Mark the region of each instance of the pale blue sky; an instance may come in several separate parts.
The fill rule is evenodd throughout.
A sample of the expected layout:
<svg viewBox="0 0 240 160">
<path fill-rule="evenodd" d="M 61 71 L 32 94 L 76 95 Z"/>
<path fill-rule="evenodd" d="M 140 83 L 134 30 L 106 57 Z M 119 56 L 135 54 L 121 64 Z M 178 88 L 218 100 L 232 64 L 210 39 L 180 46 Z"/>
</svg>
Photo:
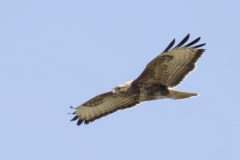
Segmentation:
<svg viewBox="0 0 240 160">
<path fill-rule="evenodd" d="M 105 0 L 97 1 L 79 1 L 46 0 L 36 1 L 28 0 L 16 1 L 0 1 L 0 102 L 1 106 L 0 127 L 0 159 L 5 160 L 52 160 L 81 159 L 94 160 L 98 159 L 111 160 L 145 159 L 157 160 L 161 159 L 168 160 L 240 160 L 240 105 L 239 101 L 240 61 L 239 51 L 240 39 L 239 1 L 192 1 L 188 0 L 176 1 L 110 1 Z M 190 41 L 201 36 L 201 43 L 208 43 L 203 48 L 207 50 L 197 64 L 197 69 L 187 77 L 177 89 L 184 91 L 200 93 L 199 97 L 179 101 L 167 99 L 143 103 L 134 108 L 118 112 L 87 125 L 76 126 L 76 122 L 69 122 L 73 115 L 68 115 L 70 105 L 76 107 L 98 94 L 111 90 L 114 86 L 136 78 L 150 61 L 163 51 L 175 37 L 178 44 L 189 32 L 191 34 Z"/>
</svg>

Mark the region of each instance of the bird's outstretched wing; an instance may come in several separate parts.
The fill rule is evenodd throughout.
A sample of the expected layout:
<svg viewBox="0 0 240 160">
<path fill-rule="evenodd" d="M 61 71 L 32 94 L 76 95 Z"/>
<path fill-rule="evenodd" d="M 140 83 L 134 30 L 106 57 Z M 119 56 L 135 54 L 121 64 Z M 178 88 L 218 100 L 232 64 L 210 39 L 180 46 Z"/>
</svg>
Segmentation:
<svg viewBox="0 0 240 160">
<path fill-rule="evenodd" d="M 72 114 L 76 114 L 76 115 L 71 121 L 77 120 L 78 119 L 77 125 L 81 125 L 84 122 L 86 124 L 100 118 L 117 111 L 120 110 L 132 107 L 138 104 L 140 102 L 136 102 L 132 96 L 124 94 L 115 94 L 111 92 L 107 92 L 107 93 L 102 94 L 95 97 L 83 104 L 76 108 L 77 110 Z"/>
<path fill-rule="evenodd" d="M 168 87 L 174 87 L 178 85 L 185 78 L 187 74 L 193 70 L 194 70 L 195 66 L 195 64 L 197 61 L 201 56 L 205 50 L 203 49 L 196 49 L 205 45 L 205 43 L 200 45 L 192 46 L 200 40 L 200 37 L 186 45 L 182 47 L 183 44 L 188 40 L 190 35 L 188 34 L 178 45 L 171 50 L 170 50 L 173 45 L 174 45 L 175 41 L 175 39 L 171 42 L 165 50 L 159 56 L 154 59 L 147 65 L 145 69 L 141 74 L 133 83 L 145 83 L 160 84 L 164 85 Z"/>
</svg>

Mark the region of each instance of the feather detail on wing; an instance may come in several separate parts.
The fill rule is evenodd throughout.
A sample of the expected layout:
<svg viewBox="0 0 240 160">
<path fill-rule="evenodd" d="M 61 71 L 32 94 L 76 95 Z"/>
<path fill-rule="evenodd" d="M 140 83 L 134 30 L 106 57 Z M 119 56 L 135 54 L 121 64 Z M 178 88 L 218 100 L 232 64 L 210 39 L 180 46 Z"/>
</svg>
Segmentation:
<svg viewBox="0 0 240 160">
<path fill-rule="evenodd" d="M 196 49 L 203 46 L 206 44 L 201 44 L 196 46 L 192 46 L 200 40 L 200 37 L 186 45 L 182 47 L 181 47 L 189 38 L 189 33 L 178 45 L 171 50 L 169 52 L 169 50 L 174 44 L 175 42 L 175 38 L 164 51 L 164 52 L 154 59 L 147 65 L 145 69 L 141 74 L 134 82 L 135 83 L 147 83 L 160 84 L 164 85 L 168 87 L 174 87 L 178 85 L 186 76 L 186 75 L 194 69 L 196 65 L 195 64 L 197 61 L 201 56 L 205 50 L 203 49 Z"/>
<path fill-rule="evenodd" d="M 140 103 L 138 102 L 137 102 L 133 99 L 131 95 L 125 94 L 118 94 L 110 92 L 108 92 L 103 94 L 102 94 L 95 97 L 83 104 L 76 108 L 77 110 L 72 114 L 76 114 L 76 115 L 71 121 L 77 120 L 78 119 L 77 125 L 81 125 L 84 122 L 86 124 L 100 118 L 117 111 L 120 110 L 132 107 Z"/>
</svg>

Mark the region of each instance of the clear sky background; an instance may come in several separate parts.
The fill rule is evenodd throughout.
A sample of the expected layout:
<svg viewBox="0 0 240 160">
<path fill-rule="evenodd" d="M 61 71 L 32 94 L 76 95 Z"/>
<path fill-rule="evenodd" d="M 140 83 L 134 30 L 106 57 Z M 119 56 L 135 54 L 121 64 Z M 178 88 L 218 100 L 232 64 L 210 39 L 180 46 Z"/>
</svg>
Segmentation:
<svg viewBox="0 0 240 160">
<path fill-rule="evenodd" d="M 240 61 L 240 14 L 238 1 L 211 1 L 207 0 L 195 1 L 186 0 L 178 1 L 138 1 L 112 1 L 108 0 L 94 1 L 88 1 L 74 0 L 70 1 L 54 0 L 46 0 L 36 1 L 28 0 L 16 1 L 0 1 L 0 102 L 1 106 L 0 127 L 0 160 L 7 160 L 52 160 L 81 159 L 94 160 L 98 159 L 125 160 L 131 159 L 172 160 L 240 160 L 240 105 L 239 101 Z M 199 97 L 179 101 L 168 99 L 146 102 L 134 108 L 114 113 L 87 125 L 76 126 L 76 122 L 70 122 L 73 116 L 66 113 L 71 112 L 70 105 L 76 107 L 98 94 L 112 90 L 114 86 L 136 78 L 150 61 L 163 51 L 175 37 L 177 43 L 185 37 L 189 32 L 191 41 L 201 36 L 200 43 L 208 43 L 203 48 L 207 50 L 197 63 L 197 69 L 189 75 L 177 89 L 184 91 L 200 93 Z"/>
</svg>

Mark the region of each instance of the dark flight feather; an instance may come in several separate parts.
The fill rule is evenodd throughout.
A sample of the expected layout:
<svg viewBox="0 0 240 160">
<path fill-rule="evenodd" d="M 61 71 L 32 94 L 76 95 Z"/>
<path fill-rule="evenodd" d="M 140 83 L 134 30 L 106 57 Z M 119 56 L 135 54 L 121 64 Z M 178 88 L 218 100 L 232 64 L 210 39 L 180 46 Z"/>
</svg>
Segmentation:
<svg viewBox="0 0 240 160">
<path fill-rule="evenodd" d="M 189 39 L 190 35 L 189 33 L 178 45 L 173 48 L 174 49 L 179 48 Z"/>
<path fill-rule="evenodd" d="M 172 40 L 172 41 L 163 52 L 168 52 L 169 50 L 170 49 L 171 49 L 175 42 L 175 39 Z"/>
</svg>

